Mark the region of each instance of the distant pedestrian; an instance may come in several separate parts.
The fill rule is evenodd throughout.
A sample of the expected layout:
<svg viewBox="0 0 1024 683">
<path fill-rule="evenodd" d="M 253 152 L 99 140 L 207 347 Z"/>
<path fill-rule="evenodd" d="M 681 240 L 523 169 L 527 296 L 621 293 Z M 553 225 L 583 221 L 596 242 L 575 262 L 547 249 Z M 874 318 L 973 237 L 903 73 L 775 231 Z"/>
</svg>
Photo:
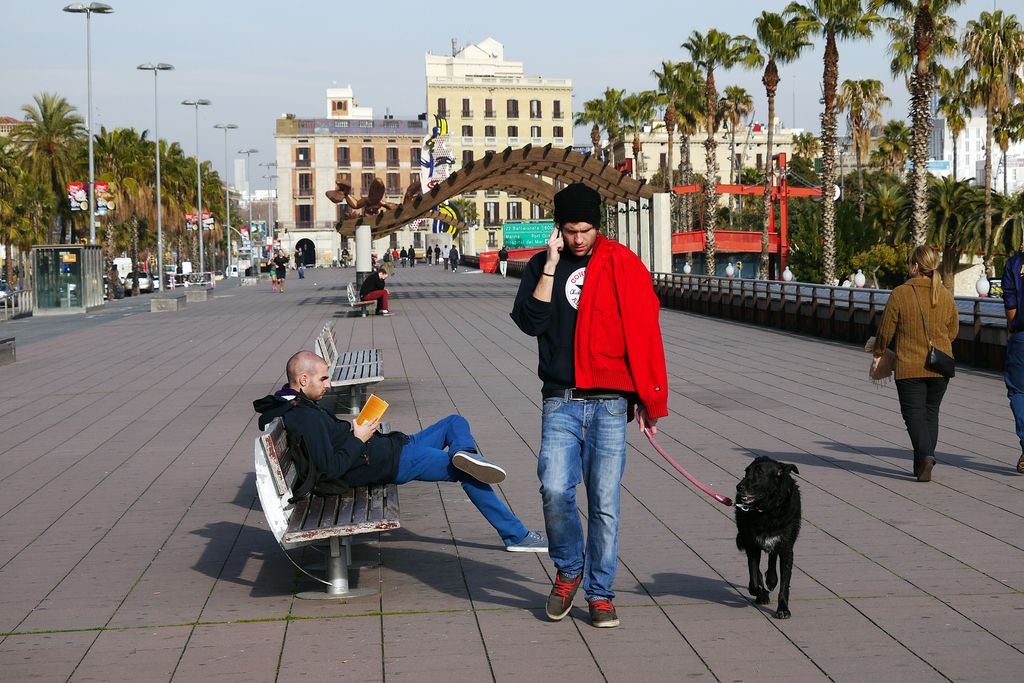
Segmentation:
<svg viewBox="0 0 1024 683">
<path fill-rule="evenodd" d="M 408 251 L 409 265 L 411 267 L 415 267 L 416 259 L 416 252 L 414 247 L 409 247 Z"/>
<path fill-rule="evenodd" d="M 442 259 L 444 269 L 447 271 L 450 263 L 449 259 L 449 255 L 451 247 L 449 245 L 445 245 L 441 251 L 441 261 Z"/>
<path fill-rule="evenodd" d="M 441 249 L 439 245 L 435 245 L 433 250 L 434 262 L 436 265 L 440 265 Z"/>
<path fill-rule="evenodd" d="M 457 247 L 453 245 L 449 251 L 449 258 L 450 268 L 452 272 L 456 272 L 458 265 L 460 261 L 460 255 Z"/>
<path fill-rule="evenodd" d="M 305 263 L 304 252 L 301 248 L 296 250 L 295 256 L 295 260 L 297 267 L 299 279 L 304 279 L 305 273 Z"/>
<path fill-rule="evenodd" d="M 384 253 L 382 258 L 383 266 L 386 270 L 386 272 L 390 275 L 392 271 L 392 254 L 390 249 L 385 249 Z"/>
<path fill-rule="evenodd" d="M 344 248 L 341 253 L 341 264 L 343 268 L 347 267 L 349 265 L 350 255 L 348 248 Z"/>
<path fill-rule="evenodd" d="M 277 250 L 277 256 L 272 260 L 273 272 L 272 285 L 274 290 L 283 294 L 289 260 L 285 255 L 283 250 Z"/>
<path fill-rule="evenodd" d="M 400 260 L 402 268 L 406 267 L 408 259 L 408 252 L 404 246 L 400 251 Z"/>
<path fill-rule="evenodd" d="M 880 357 L 891 342 L 895 341 L 896 364 L 895 379 L 902 414 L 913 448 L 913 475 L 921 482 L 930 482 L 934 465 L 939 423 L 939 409 L 949 378 L 925 366 L 931 346 L 952 357 L 952 340 L 956 338 L 959 326 L 958 311 L 953 298 L 943 285 L 938 271 L 939 255 L 928 246 L 920 245 L 912 250 L 908 266 L 910 278 L 892 291 L 880 323 L 873 354 Z"/>
<path fill-rule="evenodd" d="M 499 265 L 499 271 L 502 277 L 507 277 L 507 266 L 509 257 L 507 248 L 503 245 L 498 253 Z"/>
<path fill-rule="evenodd" d="M 1018 318 L 1017 314 L 1024 300 L 1024 251 L 1018 250 L 1006 263 L 1002 278 L 1003 299 L 1007 323 L 1007 332 L 1008 336 L 1004 374 L 1004 378 L 1015 423 L 1016 433 L 1020 441 L 1021 451 L 1016 467 L 1017 473 L 1024 474 L 1024 316 Z"/>
<path fill-rule="evenodd" d="M 431 266 L 433 259 L 433 249 L 428 246 L 425 250 L 425 259 L 427 264 Z"/>
</svg>

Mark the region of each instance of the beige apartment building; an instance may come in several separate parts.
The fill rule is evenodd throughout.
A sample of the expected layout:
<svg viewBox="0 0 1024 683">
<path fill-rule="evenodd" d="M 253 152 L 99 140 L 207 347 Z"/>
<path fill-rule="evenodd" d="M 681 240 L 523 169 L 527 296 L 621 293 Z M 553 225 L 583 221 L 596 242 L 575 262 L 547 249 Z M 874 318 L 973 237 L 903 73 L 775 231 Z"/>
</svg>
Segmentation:
<svg viewBox="0 0 1024 683">
<path fill-rule="evenodd" d="M 299 118 L 289 114 L 277 120 L 275 138 L 277 172 L 276 235 L 287 254 L 302 247 L 308 263 L 330 264 L 345 247 L 354 255 L 354 243 L 338 234 L 336 227 L 347 207 L 332 203 L 324 194 L 341 183 L 350 184 L 353 197 L 365 197 L 374 178 L 379 178 L 386 186 L 386 201 L 398 204 L 411 183 L 419 183 L 419 158 L 427 123 L 416 118 L 374 117 L 373 108 L 358 106 L 351 87 L 326 89 L 326 114 L 321 118 Z M 372 250 L 380 255 L 389 245 L 423 247 L 425 233 L 405 230 L 393 237 L 375 240 Z M 316 260 L 309 256 L 311 247 Z"/>
<path fill-rule="evenodd" d="M 503 45 L 491 37 L 479 43 L 469 45 L 449 56 L 426 54 L 426 76 L 427 114 L 442 114 L 447 118 L 456 171 L 471 161 L 483 158 L 488 151 L 499 152 L 507 147 L 518 148 L 528 144 L 567 147 L 573 143 L 572 81 L 568 79 L 556 79 L 525 75 L 522 62 L 505 60 Z M 479 191 L 463 195 L 476 203 L 477 224 L 461 239 L 464 253 L 472 254 L 501 247 L 502 221 L 543 217 L 542 209 L 514 196 L 494 191 Z"/>
</svg>

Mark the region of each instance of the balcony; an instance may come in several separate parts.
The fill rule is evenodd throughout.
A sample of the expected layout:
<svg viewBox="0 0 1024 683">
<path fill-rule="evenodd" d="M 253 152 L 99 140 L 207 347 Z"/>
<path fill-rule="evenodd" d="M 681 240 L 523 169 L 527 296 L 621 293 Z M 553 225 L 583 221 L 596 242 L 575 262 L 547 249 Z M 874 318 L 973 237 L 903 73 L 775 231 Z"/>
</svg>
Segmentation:
<svg viewBox="0 0 1024 683">
<path fill-rule="evenodd" d="M 365 159 L 365 157 L 362 161 L 362 168 L 372 168 L 376 166 L 376 163 L 374 159 Z"/>
<path fill-rule="evenodd" d="M 486 137 L 484 140 L 485 145 L 488 146 L 495 146 L 497 145 L 497 141 L 496 137 Z"/>
<path fill-rule="evenodd" d="M 508 119 L 518 119 L 519 117 L 519 113 L 520 112 L 517 111 L 513 112 L 509 112 L 507 116 Z"/>
<path fill-rule="evenodd" d="M 509 137 L 508 140 L 508 144 L 511 146 L 519 145 L 520 141 L 521 140 L 517 137 Z"/>
<path fill-rule="evenodd" d="M 306 198 L 314 196 L 314 191 L 312 187 L 300 187 L 295 190 L 294 197 L 299 198 Z"/>
<path fill-rule="evenodd" d="M 474 142 L 474 138 L 471 136 L 463 136 L 462 139 L 462 144 L 465 145 L 472 145 Z"/>
<path fill-rule="evenodd" d="M 314 226 L 314 221 L 310 220 L 296 220 L 294 224 L 296 229 L 312 229 Z"/>
<path fill-rule="evenodd" d="M 472 110 L 468 110 L 464 109 L 461 112 L 461 116 L 464 118 L 472 118 Z"/>
<path fill-rule="evenodd" d="M 339 159 L 337 162 L 337 168 L 351 168 L 351 161 L 350 157 L 345 159 Z"/>
<path fill-rule="evenodd" d="M 386 163 L 386 168 L 399 168 L 401 164 L 399 159 L 388 159 Z"/>
<path fill-rule="evenodd" d="M 530 119 L 534 120 L 538 120 L 542 118 L 542 116 L 540 112 L 531 112 L 530 115 Z"/>
<path fill-rule="evenodd" d="M 496 112 L 492 111 L 485 111 L 484 116 L 484 118 L 489 119 L 495 119 L 496 117 Z"/>
<path fill-rule="evenodd" d="M 303 160 L 304 159 L 296 159 L 295 164 L 295 168 L 309 168 L 311 165 L 311 161 L 307 159 Z"/>
<path fill-rule="evenodd" d="M 560 119 L 559 120 L 564 118 L 562 112 L 557 110 L 552 114 L 552 118 L 556 119 Z"/>
</svg>

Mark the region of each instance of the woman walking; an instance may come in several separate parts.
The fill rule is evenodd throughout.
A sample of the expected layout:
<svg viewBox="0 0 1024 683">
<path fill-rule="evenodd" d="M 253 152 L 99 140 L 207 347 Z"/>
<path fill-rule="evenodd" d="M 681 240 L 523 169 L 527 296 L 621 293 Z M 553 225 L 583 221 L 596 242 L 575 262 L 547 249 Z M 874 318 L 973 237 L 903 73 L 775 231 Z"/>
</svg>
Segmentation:
<svg viewBox="0 0 1024 683">
<path fill-rule="evenodd" d="M 914 247 L 909 260 L 909 280 L 892 291 L 881 321 L 873 355 L 881 356 L 890 343 L 895 341 L 896 364 L 895 377 L 902 415 L 913 447 L 914 457 L 913 475 L 921 482 L 930 481 L 935 461 L 934 455 L 938 436 L 939 408 L 948 384 L 948 377 L 926 366 L 931 348 L 952 357 L 952 342 L 957 336 L 959 324 L 957 308 L 952 296 L 943 286 L 938 272 L 939 254 L 926 245 Z"/>
</svg>

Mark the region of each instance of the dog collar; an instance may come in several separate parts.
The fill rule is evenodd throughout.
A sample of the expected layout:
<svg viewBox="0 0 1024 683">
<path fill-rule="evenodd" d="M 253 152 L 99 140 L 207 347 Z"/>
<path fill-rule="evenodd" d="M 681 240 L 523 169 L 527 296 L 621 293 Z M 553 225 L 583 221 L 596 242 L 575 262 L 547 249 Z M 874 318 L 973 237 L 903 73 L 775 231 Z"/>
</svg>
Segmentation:
<svg viewBox="0 0 1024 683">
<path fill-rule="evenodd" d="M 750 505 L 742 503 L 734 503 L 735 507 L 739 510 L 744 512 L 748 512 L 753 509 Z M 763 510 L 759 508 L 753 511 L 759 512 L 763 512 Z"/>
</svg>

